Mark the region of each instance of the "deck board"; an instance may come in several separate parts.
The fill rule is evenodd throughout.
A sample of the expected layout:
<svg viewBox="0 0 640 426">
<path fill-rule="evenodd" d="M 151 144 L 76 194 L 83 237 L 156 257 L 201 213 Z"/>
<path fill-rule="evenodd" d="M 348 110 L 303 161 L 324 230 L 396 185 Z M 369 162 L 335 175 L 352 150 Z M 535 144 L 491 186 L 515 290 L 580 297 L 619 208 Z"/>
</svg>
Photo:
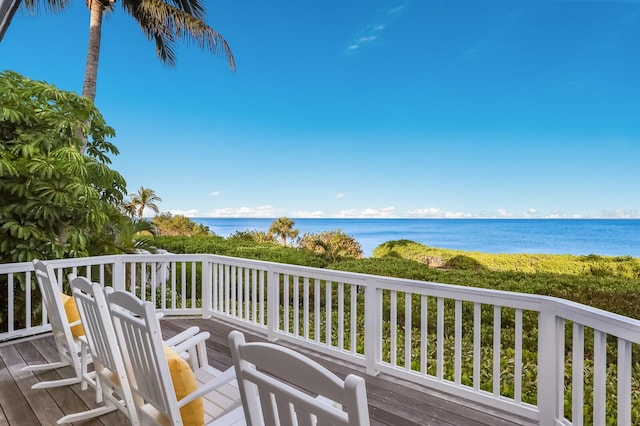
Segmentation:
<svg viewBox="0 0 640 426">
<path fill-rule="evenodd" d="M 39 381 L 59 378 L 71 372 L 70 367 L 43 373 L 21 372 L 21 368 L 28 364 L 36 364 L 55 359 L 57 354 L 51 335 L 0 345 L 0 425 L 51 425 L 63 415 L 96 407 L 93 390 L 81 391 L 79 384 L 62 388 L 32 390 L 31 386 Z M 303 349 L 294 347 L 322 364 L 341 377 L 353 372 L 365 378 L 372 426 L 396 425 L 401 426 L 518 426 L 525 422 L 506 413 L 501 413 L 474 405 L 458 403 L 416 384 L 407 383 L 382 375 L 374 377 L 366 375 L 362 367 L 348 364 L 342 361 L 311 353 Z M 206 345 L 210 365 L 219 370 L 224 370 L 232 365 L 227 339 L 227 335 L 234 328 L 222 322 L 198 318 L 194 319 L 162 319 L 163 334 L 166 339 L 191 326 L 195 325 L 212 334 Z M 84 426 L 128 425 L 126 417 L 117 411 L 98 418 L 80 423 Z M 242 329 L 248 341 L 264 341 L 264 338 Z"/>
</svg>

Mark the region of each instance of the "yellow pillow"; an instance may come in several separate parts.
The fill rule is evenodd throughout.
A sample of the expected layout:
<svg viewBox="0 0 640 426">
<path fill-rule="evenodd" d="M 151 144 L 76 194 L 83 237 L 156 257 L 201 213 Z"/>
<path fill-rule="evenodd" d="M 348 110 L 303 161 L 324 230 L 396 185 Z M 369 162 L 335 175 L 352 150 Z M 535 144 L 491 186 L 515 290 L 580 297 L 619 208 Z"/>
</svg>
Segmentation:
<svg viewBox="0 0 640 426">
<path fill-rule="evenodd" d="M 189 364 L 172 349 L 164 345 L 164 350 L 175 392 L 178 401 L 199 388 L 194 374 Z M 196 425 L 200 426 L 204 425 L 204 405 L 202 397 L 197 399 L 179 409 L 184 426 L 189 426 Z"/>
<path fill-rule="evenodd" d="M 72 323 L 76 321 L 80 321 L 80 317 L 75 300 L 74 298 L 63 293 L 61 294 L 62 301 L 68 321 Z M 84 336 L 86 334 L 81 323 L 72 327 L 71 328 L 71 332 L 74 337 Z"/>
</svg>

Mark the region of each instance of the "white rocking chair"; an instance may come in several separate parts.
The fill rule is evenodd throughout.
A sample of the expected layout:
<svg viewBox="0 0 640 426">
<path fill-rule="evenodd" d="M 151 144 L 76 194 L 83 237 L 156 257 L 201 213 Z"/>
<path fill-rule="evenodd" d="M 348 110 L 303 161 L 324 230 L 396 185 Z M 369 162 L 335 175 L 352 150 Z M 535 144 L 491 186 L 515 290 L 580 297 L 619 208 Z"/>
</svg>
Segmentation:
<svg viewBox="0 0 640 426">
<path fill-rule="evenodd" d="M 154 313 L 153 305 L 125 292 L 116 291 L 106 295 L 122 356 L 125 361 L 129 381 L 141 424 L 149 425 L 183 425 L 180 408 L 203 396 L 205 424 L 230 426 L 244 423 L 233 367 L 222 373 L 207 364 L 205 340 L 199 342 L 199 350 L 205 354 L 193 372 L 197 381 L 197 389 L 178 400 L 175 391 L 162 343 L 159 322 Z"/>
<path fill-rule="evenodd" d="M 42 301 L 48 316 L 59 357 L 59 361 L 43 364 L 26 366 L 21 370 L 34 372 L 50 370 L 68 366 L 72 367 L 74 371 L 74 377 L 39 382 L 33 385 L 32 389 L 48 388 L 75 384 L 82 382 L 82 369 L 86 369 L 86 365 L 89 361 L 88 358 L 81 359 L 81 344 L 79 339 L 73 336 L 71 328 L 80 324 L 79 320 L 69 324 L 64 307 L 61 294 L 62 290 L 58 283 L 52 266 L 38 260 L 34 260 L 35 275 L 42 295 Z M 86 389 L 84 381 L 81 388 Z"/>
<path fill-rule="evenodd" d="M 314 361 L 290 349 L 271 343 L 245 343 L 244 334 L 233 330 L 228 336 L 247 426 L 276 426 L 285 425 L 314 426 L 334 425 L 355 426 L 369 426 L 369 418 L 365 382 L 361 377 L 350 374 L 343 381 L 327 369 Z"/>
<path fill-rule="evenodd" d="M 110 412 L 119 409 L 128 417 L 132 425 L 140 425 L 137 415 L 126 373 L 125 367 L 120 353 L 111 318 L 102 286 L 97 283 L 91 283 L 86 277 L 74 277 L 70 276 L 72 289 L 86 334 L 86 338 L 92 357 L 95 371 L 96 397 L 97 402 L 106 401 L 103 406 L 82 412 L 68 415 L 58 420 L 58 424 L 75 422 L 99 416 Z"/>
</svg>

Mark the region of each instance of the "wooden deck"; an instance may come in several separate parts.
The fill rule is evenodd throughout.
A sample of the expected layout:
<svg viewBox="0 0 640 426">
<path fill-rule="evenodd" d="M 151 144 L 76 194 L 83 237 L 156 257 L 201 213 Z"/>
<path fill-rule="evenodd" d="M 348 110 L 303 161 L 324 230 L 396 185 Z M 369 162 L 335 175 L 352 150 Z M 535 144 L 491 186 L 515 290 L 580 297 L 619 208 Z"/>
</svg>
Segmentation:
<svg viewBox="0 0 640 426">
<path fill-rule="evenodd" d="M 51 336 L 46 336 L 0 345 L 0 425 L 53 425 L 63 415 L 95 407 L 94 396 L 91 390 L 82 392 L 79 385 L 57 388 L 32 390 L 31 386 L 39 381 L 56 379 L 71 371 L 68 367 L 58 372 L 33 373 L 20 371 L 26 364 L 36 364 L 55 359 L 57 354 Z M 457 403 L 454 399 L 417 385 L 400 381 L 382 375 L 375 377 L 367 376 L 361 368 L 334 359 L 320 358 L 308 352 L 302 351 L 342 377 L 349 373 L 359 374 L 366 379 L 369 407 L 372 426 L 385 425 L 414 426 L 434 425 L 443 426 L 522 425 L 526 422 L 510 414 L 475 405 Z M 223 370 L 232 365 L 227 340 L 231 327 L 217 321 L 198 319 L 164 319 L 161 324 L 166 338 L 190 326 L 196 325 L 212 334 L 207 344 L 209 361 L 213 367 Z M 98 418 L 79 423 L 83 425 L 127 425 L 127 419 L 117 411 Z M 246 339 L 250 341 L 262 340 L 249 332 L 245 331 Z"/>
</svg>

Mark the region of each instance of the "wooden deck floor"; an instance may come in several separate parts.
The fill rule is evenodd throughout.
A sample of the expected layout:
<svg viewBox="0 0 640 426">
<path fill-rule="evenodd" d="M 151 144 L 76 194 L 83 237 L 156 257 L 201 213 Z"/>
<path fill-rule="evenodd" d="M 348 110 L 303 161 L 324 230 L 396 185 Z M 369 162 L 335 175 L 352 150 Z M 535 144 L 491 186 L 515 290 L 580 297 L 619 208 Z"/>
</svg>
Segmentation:
<svg viewBox="0 0 640 426">
<path fill-rule="evenodd" d="M 79 385 L 48 389 L 30 389 L 33 384 L 43 380 L 51 380 L 70 374 L 70 368 L 41 373 L 20 372 L 21 368 L 28 364 L 36 364 L 55 359 L 57 354 L 51 336 L 46 336 L 0 345 L 0 425 L 53 425 L 63 415 L 95 407 L 94 396 L 91 390 L 82 392 Z M 366 379 L 371 425 L 425 426 L 430 425 L 445 426 L 522 425 L 527 423 L 509 414 L 467 404 L 459 404 L 444 396 L 417 385 L 398 381 L 383 375 L 375 377 L 367 376 L 361 368 L 340 361 L 317 357 L 306 353 L 341 377 L 349 373 L 359 374 Z M 166 338 L 190 326 L 196 325 L 212 334 L 207 344 L 210 365 L 222 371 L 232 365 L 226 337 L 232 328 L 225 324 L 216 321 L 200 319 L 166 319 L 162 321 L 163 332 Z M 127 425 L 127 419 L 117 411 L 98 418 L 79 423 L 83 425 Z M 251 341 L 264 340 L 245 330 L 246 340 Z"/>
</svg>

